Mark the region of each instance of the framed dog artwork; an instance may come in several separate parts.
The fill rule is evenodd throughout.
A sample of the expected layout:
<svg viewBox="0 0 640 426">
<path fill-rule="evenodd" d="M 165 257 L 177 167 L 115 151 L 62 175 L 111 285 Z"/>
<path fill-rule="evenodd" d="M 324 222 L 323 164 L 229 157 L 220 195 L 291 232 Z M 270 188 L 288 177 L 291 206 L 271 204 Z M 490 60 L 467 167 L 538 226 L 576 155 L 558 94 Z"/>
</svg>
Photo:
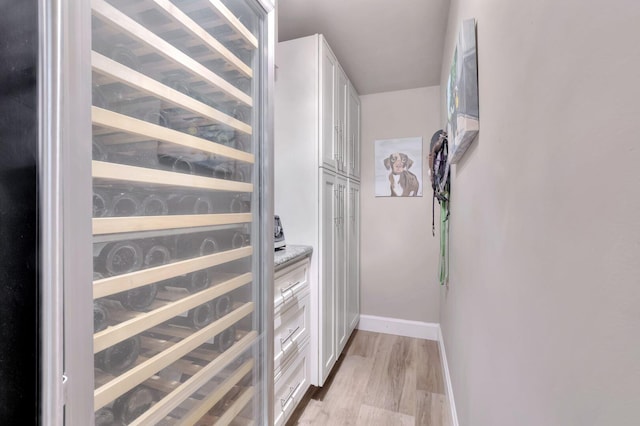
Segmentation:
<svg viewBox="0 0 640 426">
<path fill-rule="evenodd" d="M 416 137 L 407 138 L 375 140 L 375 193 L 376 197 L 421 197 L 423 192 L 422 171 L 422 137 Z"/>
</svg>

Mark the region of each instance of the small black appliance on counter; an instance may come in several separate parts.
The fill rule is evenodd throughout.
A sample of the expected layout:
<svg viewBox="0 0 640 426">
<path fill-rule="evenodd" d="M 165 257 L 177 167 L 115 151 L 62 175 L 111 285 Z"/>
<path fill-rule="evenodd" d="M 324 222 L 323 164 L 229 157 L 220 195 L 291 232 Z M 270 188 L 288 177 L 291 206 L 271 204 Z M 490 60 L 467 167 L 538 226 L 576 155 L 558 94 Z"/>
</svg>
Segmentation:
<svg viewBox="0 0 640 426">
<path fill-rule="evenodd" d="M 274 246 L 275 250 L 283 248 L 286 246 L 284 233 L 281 221 L 279 216 L 275 214 L 274 231 Z"/>
</svg>

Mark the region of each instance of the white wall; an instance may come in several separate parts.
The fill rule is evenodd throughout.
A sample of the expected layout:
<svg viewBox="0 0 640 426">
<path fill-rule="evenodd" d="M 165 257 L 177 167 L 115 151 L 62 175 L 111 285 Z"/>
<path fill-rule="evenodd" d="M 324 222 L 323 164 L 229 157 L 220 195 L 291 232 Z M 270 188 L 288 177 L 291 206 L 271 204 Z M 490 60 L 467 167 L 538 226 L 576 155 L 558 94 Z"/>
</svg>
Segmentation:
<svg viewBox="0 0 640 426">
<path fill-rule="evenodd" d="M 588 1 L 452 0 L 441 82 L 444 86 L 460 20 L 474 16 L 478 21 L 480 113 L 480 135 L 453 174 L 451 230 L 451 267 L 449 291 L 442 289 L 441 320 L 460 426 L 620 426 L 640 424 L 640 153 L 638 133 L 640 82 L 640 2 L 628 0 Z"/>
<path fill-rule="evenodd" d="M 361 96 L 362 107 L 361 214 L 361 314 L 428 322 L 439 322 L 439 286 L 437 274 L 437 256 L 440 241 L 431 235 L 431 210 L 432 194 L 427 175 L 428 164 L 426 160 L 431 135 L 439 128 L 440 119 L 439 104 L 440 88 L 430 87 Z M 374 140 L 381 139 L 410 137 L 421 136 L 423 140 L 423 197 L 407 198 L 375 197 L 374 184 Z"/>
</svg>

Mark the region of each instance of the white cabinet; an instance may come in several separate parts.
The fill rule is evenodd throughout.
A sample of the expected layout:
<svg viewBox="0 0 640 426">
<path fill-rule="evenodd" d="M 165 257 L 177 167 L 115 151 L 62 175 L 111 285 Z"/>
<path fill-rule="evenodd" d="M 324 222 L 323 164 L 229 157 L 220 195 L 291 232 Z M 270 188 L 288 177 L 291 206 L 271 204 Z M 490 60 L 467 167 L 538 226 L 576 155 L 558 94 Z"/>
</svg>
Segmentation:
<svg viewBox="0 0 640 426">
<path fill-rule="evenodd" d="M 358 227 L 349 225 L 349 214 L 355 215 L 354 220 L 358 221 L 359 210 L 353 210 L 353 187 L 359 181 L 360 111 L 359 97 L 322 36 L 315 35 L 277 44 L 276 61 L 278 69 L 275 92 L 275 211 L 282 220 L 288 241 L 312 246 L 317 254 L 311 261 L 311 332 L 310 343 L 311 385 L 322 386 L 344 347 L 359 317 L 357 298 L 359 294 L 357 275 L 360 266 L 350 264 L 358 261 L 357 250 L 354 245 L 359 240 Z"/>
<path fill-rule="evenodd" d="M 347 316 L 347 293 L 350 286 L 347 280 L 347 232 L 346 228 L 347 222 L 347 204 L 348 182 L 346 178 L 342 176 L 337 176 L 336 181 L 337 212 L 336 217 L 336 237 L 334 243 L 334 256 L 335 274 L 334 278 L 336 291 L 336 300 L 334 316 L 338 350 L 337 355 L 341 353 L 350 335 L 348 331 Z"/>
<path fill-rule="evenodd" d="M 354 330 L 359 320 L 360 314 L 360 242 L 359 238 L 360 228 L 360 184 L 350 179 L 348 191 L 347 226 L 347 282 L 350 284 L 347 286 L 346 305 L 347 325 L 349 332 Z"/>
<path fill-rule="evenodd" d="M 285 423 L 301 400 L 310 385 L 311 371 L 310 342 L 310 311 L 309 258 L 305 258 L 275 272 L 274 287 L 274 425 L 280 425 Z"/>
<path fill-rule="evenodd" d="M 318 289 L 320 297 L 319 304 L 319 327 L 324 332 L 319 333 L 319 345 L 321 365 L 321 373 L 322 381 L 327 377 L 337 359 L 337 351 L 336 330 L 334 323 L 336 301 L 335 264 L 335 243 L 337 239 L 337 220 L 338 204 L 336 175 L 330 171 L 322 170 L 321 197 L 322 219 L 321 228 L 322 236 L 321 241 L 322 249 L 318 251 L 322 260 L 320 265 L 321 271 Z"/>
<path fill-rule="evenodd" d="M 353 86 L 349 85 L 347 100 L 347 160 L 347 168 L 349 177 L 360 180 L 360 100 L 358 95 Z"/>
<path fill-rule="evenodd" d="M 338 82 L 337 83 L 338 69 L 337 60 L 323 39 L 320 46 L 320 93 L 319 99 L 321 106 L 321 117 L 320 121 L 321 125 L 322 142 L 321 147 L 321 165 L 332 170 L 338 170 L 339 149 L 338 144 L 338 115 L 336 109 L 337 104 Z"/>
<path fill-rule="evenodd" d="M 336 103 L 335 106 L 336 119 L 335 128 L 337 136 L 337 171 L 343 173 L 347 173 L 347 151 L 348 153 L 347 144 L 348 135 L 347 122 L 347 105 L 348 93 L 350 84 L 342 68 L 338 66 L 336 73 L 337 77 Z"/>
</svg>

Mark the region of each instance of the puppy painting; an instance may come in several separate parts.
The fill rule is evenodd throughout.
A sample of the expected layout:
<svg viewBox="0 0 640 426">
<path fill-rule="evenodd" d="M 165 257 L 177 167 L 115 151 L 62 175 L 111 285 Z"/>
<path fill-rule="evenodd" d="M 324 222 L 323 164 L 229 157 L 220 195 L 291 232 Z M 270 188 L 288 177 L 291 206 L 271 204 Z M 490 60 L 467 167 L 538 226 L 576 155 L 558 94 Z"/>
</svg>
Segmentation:
<svg viewBox="0 0 640 426">
<path fill-rule="evenodd" d="M 375 140 L 375 195 L 386 197 L 422 197 L 422 137 Z"/>
<path fill-rule="evenodd" d="M 417 178 L 409 169 L 413 165 L 413 161 L 405 153 L 392 153 L 388 158 L 384 159 L 384 165 L 386 169 L 391 171 L 388 177 L 390 185 L 391 196 L 404 196 L 402 197 L 416 196 L 419 188 L 419 182 Z"/>
</svg>

